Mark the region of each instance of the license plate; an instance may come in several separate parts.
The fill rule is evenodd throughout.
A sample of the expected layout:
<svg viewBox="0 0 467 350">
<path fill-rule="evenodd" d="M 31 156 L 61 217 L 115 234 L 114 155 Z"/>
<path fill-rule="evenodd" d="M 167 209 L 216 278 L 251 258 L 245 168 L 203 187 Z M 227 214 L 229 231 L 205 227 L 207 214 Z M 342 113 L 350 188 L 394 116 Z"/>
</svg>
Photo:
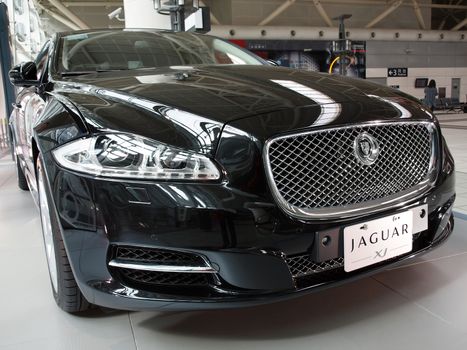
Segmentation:
<svg viewBox="0 0 467 350">
<path fill-rule="evenodd" d="M 411 210 L 404 212 L 378 219 L 346 227 L 344 230 L 344 269 L 347 273 L 400 255 L 412 251 L 412 246 L 414 229 L 414 212 Z"/>
</svg>

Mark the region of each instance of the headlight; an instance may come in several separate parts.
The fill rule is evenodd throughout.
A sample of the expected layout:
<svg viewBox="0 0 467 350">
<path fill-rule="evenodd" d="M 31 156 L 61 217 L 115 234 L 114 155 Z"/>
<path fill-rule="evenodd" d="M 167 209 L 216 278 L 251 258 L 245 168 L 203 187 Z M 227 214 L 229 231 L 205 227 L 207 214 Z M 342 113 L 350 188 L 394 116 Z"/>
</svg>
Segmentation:
<svg viewBox="0 0 467 350">
<path fill-rule="evenodd" d="M 147 179 L 186 180 L 214 180 L 220 178 L 220 172 L 210 159 L 202 155 L 182 150 L 151 140 L 142 137 L 125 134 L 104 134 L 71 142 L 54 150 L 53 154 L 58 163 L 65 168 L 98 176 Z"/>
</svg>

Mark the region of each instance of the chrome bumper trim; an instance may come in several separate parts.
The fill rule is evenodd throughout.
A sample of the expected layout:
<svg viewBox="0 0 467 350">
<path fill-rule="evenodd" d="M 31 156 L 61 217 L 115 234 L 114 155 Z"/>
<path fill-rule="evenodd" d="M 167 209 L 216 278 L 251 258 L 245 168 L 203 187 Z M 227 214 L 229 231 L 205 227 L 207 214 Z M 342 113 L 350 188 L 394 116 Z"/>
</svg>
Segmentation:
<svg viewBox="0 0 467 350">
<path fill-rule="evenodd" d="M 151 264 L 137 263 L 127 262 L 114 259 L 109 262 L 109 266 L 119 268 L 131 269 L 138 270 L 158 272 L 173 273 L 218 273 L 215 269 L 210 266 L 187 266 L 165 265 Z"/>
</svg>

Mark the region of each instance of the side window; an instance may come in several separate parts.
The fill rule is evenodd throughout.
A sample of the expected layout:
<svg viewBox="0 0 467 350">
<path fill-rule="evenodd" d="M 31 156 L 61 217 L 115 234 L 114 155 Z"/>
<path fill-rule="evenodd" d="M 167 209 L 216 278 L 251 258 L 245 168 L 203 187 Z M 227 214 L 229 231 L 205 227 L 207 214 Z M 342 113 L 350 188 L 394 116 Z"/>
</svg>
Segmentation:
<svg viewBox="0 0 467 350">
<path fill-rule="evenodd" d="M 49 43 L 46 43 L 39 53 L 35 60 L 36 65 L 37 69 L 37 79 L 40 80 L 42 79 L 47 67 L 48 57 L 48 53 Z"/>
</svg>

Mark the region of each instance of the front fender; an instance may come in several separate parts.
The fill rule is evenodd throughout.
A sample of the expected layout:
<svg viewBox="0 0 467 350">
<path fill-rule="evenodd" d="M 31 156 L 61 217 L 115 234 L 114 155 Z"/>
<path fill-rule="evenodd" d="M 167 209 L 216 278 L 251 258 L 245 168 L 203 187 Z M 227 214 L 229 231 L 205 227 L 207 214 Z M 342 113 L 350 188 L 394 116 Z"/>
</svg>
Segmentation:
<svg viewBox="0 0 467 350">
<path fill-rule="evenodd" d="M 81 115 L 73 104 L 68 101 L 63 101 L 54 96 L 50 96 L 41 115 L 35 123 L 33 135 L 39 151 L 43 154 L 48 152 L 57 147 L 68 142 L 86 135 L 89 133 Z"/>
</svg>

